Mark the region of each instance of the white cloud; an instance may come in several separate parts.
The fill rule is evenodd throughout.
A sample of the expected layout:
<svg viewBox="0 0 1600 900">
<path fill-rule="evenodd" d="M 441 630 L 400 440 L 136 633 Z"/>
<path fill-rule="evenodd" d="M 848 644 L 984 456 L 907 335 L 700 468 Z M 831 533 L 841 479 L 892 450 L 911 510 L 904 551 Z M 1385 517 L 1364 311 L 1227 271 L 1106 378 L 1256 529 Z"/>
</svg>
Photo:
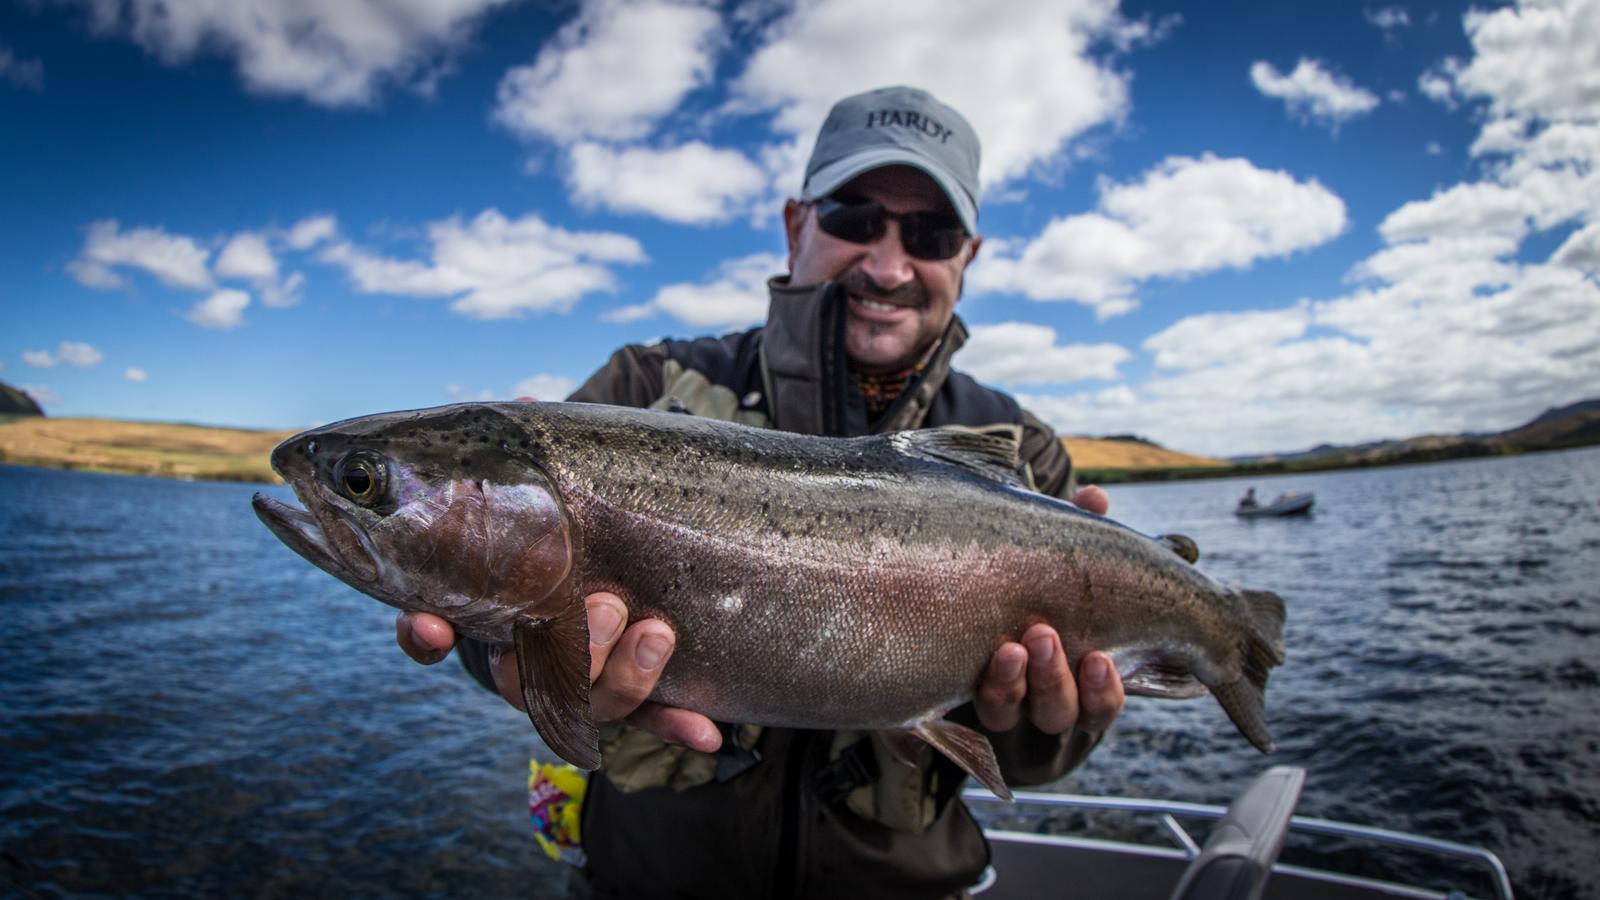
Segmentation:
<svg viewBox="0 0 1600 900">
<path fill-rule="evenodd" d="M 1600 276 L 1600 221 L 1589 225 L 1573 233 L 1551 257 L 1552 263 L 1585 271 L 1595 276 Z"/>
<path fill-rule="evenodd" d="M 664 151 L 639 147 L 616 150 L 596 143 L 582 143 L 571 148 L 567 182 L 575 200 L 588 207 L 603 207 L 623 213 L 646 213 L 671 221 L 699 224 L 725 220 L 741 212 L 765 190 L 769 178 L 762 168 L 737 151 L 714 148 L 696 140 Z"/>
<path fill-rule="evenodd" d="M 137 383 L 143 383 L 148 381 L 149 375 L 145 370 L 137 367 L 127 367 L 123 374 L 124 379 L 130 382 Z"/>
<path fill-rule="evenodd" d="M 38 92 L 44 90 L 43 67 L 40 60 L 25 60 L 17 57 L 9 47 L 0 46 L 0 80 L 9 83 L 13 88 L 30 90 Z"/>
<path fill-rule="evenodd" d="M 1053 220 L 1039 236 L 1015 253 L 1003 244 L 977 261 L 968 285 L 975 291 L 1017 292 L 1036 300 L 1071 300 L 1095 307 L 1103 316 L 1125 312 L 1136 304 L 1131 295 L 1138 282 L 1155 277 L 1181 278 L 1225 268 L 1244 268 L 1263 258 L 1282 256 L 1329 241 L 1344 229 L 1347 215 L 1342 201 L 1314 180 L 1301 183 L 1285 172 L 1259 169 L 1245 159 L 1221 159 L 1208 155 L 1201 158 L 1169 157 L 1136 183 L 1123 184 L 1101 181 L 1099 211 Z"/>
<path fill-rule="evenodd" d="M 517 398 L 531 397 L 537 400 L 548 401 L 561 400 L 568 396 L 578 385 L 573 379 L 563 376 L 541 373 L 520 381 L 512 390 L 512 396 Z"/>
<path fill-rule="evenodd" d="M 614 290 L 616 279 L 610 265 L 642 263 L 647 259 L 638 241 L 628 236 L 606 232 L 573 232 L 553 226 L 534 214 L 511 220 L 492 208 L 465 222 L 458 215 L 427 225 L 429 248 L 427 260 L 389 258 L 365 251 L 348 242 L 337 242 L 322 250 L 321 260 L 343 267 L 358 291 L 419 297 L 450 297 L 450 310 L 475 318 L 497 319 L 544 311 L 566 312 L 585 294 Z"/>
<path fill-rule="evenodd" d="M 38 384 L 21 384 L 18 388 L 31 398 L 42 408 L 57 405 L 63 402 L 62 397 L 55 391 L 46 385 Z"/>
<path fill-rule="evenodd" d="M 1213 365 L 1235 362 L 1279 344 L 1299 338 L 1304 335 L 1310 323 L 1309 304 L 1303 303 L 1294 307 L 1279 310 L 1209 313 L 1187 317 L 1145 340 L 1141 347 L 1155 354 L 1155 366 L 1167 369 L 1191 370 Z"/>
<path fill-rule="evenodd" d="M 230 239 L 219 255 L 213 266 L 214 273 L 219 277 L 244 279 L 256 282 L 274 282 L 278 275 L 278 264 L 264 236 L 250 232 L 242 232 Z"/>
<path fill-rule="evenodd" d="M 167 286 L 191 290 L 206 290 L 214 285 L 207 267 L 209 252 L 189 237 L 167 234 L 162 228 L 135 228 L 123 233 L 115 220 L 100 220 L 90 224 L 86 241 L 78 256 L 67 265 L 67 270 L 83 285 L 100 288 L 115 288 L 124 283 L 114 270 L 119 267 L 141 269 Z"/>
<path fill-rule="evenodd" d="M 489 401 L 494 399 L 494 393 L 486 388 L 476 392 L 453 383 L 446 386 L 445 392 L 452 400 L 458 402 Z"/>
<path fill-rule="evenodd" d="M 1006 386 L 1064 384 L 1093 379 L 1116 379 L 1118 366 L 1130 357 L 1129 351 L 1115 343 L 1058 345 L 1055 329 L 1046 326 L 1021 322 L 972 326 L 969 343 L 960 351 L 961 368 L 982 380 Z"/>
<path fill-rule="evenodd" d="M 1463 20 L 1475 52 L 1472 59 L 1452 75 L 1455 87 L 1463 97 L 1488 99 L 1491 116 L 1593 122 L 1600 120 L 1600 5 L 1588 0 L 1529 0 L 1516 7 L 1505 7 L 1491 11 L 1470 10 Z"/>
<path fill-rule="evenodd" d="M 499 83 L 494 119 L 524 138 L 541 137 L 565 144 L 585 139 L 624 141 L 645 138 L 659 119 L 674 110 L 688 93 L 712 80 L 716 51 L 721 45 L 720 16 L 709 4 L 687 0 L 586 0 L 577 18 L 562 28 L 531 64 L 510 69 Z"/>
<path fill-rule="evenodd" d="M 1454 88 L 1448 74 L 1448 69 L 1442 72 L 1430 69 L 1419 76 L 1418 88 L 1424 95 L 1437 102 L 1453 109 L 1457 103 Z"/>
<path fill-rule="evenodd" d="M 60 364 L 68 365 L 79 368 L 88 368 L 99 364 L 104 359 L 104 355 L 90 344 L 71 341 L 61 341 L 55 351 L 33 350 L 24 351 L 22 355 L 24 362 L 35 368 L 50 368 Z"/>
<path fill-rule="evenodd" d="M 481 17 L 505 0 L 341 0 L 335 3 L 282 2 L 274 0 L 76 0 L 88 10 L 93 28 L 99 33 L 126 37 L 169 65 L 182 65 L 202 54 L 231 57 L 246 88 L 259 93 L 303 97 L 312 103 L 333 107 L 372 104 L 386 84 L 405 85 L 426 93 L 449 66 L 451 53 L 465 43 Z"/>
<path fill-rule="evenodd" d="M 1367 21 L 1387 34 L 1395 29 L 1410 26 L 1410 18 L 1406 9 L 1402 7 L 1386 7 L 1378 9 L 1364 9 L 1363 14 Z"/>
<path fill-rule="evenodd" d="M 787 261 L 780 255 L 762 253 L 723 262 L 713 280 L 703 283 L 678 283 L 662 287 L 649 302 L 609 312 L 605 317 L 608 321 L 627 322 L 665 313 L 680 321 L 698 328 L 730 329 L 752 325 L 764 320 L 768 311 L 769 295 L 766 284 L 768 278 L 783 271 Z"/>
<path fill-rule="evenodd" d="M 1092 127 L 1120 121 L 1128 107 L 1128 76 L 1098 52 L 1129 37 L 1129 24 L 1111 3 L 1100 0 L 1006 4 L 1003 13 L 969 0 L 859 3 L 854 0 L 816 0 L 795 5 L 767 25 L 745 68 L 732 85 L 733 110 L 776 111 L 775 130 L 810 145 L 830 106 L 841 97 L 890 84 L 912 84 L 924 87 L 967 116 L 983 140 L 982 182 L 991 186 L 1015 179 L 1036 166 L 1059 160 L 1068 143 Z M 784 190 L 798 191 L 800 168 L 782 173 Z M 849 65 L 828 64 L 849 59 Z"/>
<path fill-rule="evenodd" d="M 242 314 L 250 303 L 250 295 L 243 291 L 232 289 L 224 289 L 215 292 L 205 299 L 195 304 L 185 316 L 191 322 L 202 327 L 215 330 L 230 330 L 242 324 Z"/>
<path fill-rule="evenodd" d="M 337 237 L 338 231 L 336 217 L 330 214 L 320 214 L 304 218 L 291 227 L 285 239 L 288 246 L 294 250 L 305 251 L 324 241 Z"/>
<path fill-rule="evenodd" d="M 1526 196 L 1519 190 L 1488 182 L 1458 184 L 1436 193 L 1429 200 L 1408 202 L 1387 216 L 1378 229 L 1387 241 L 1419 240 L 1434 237 L 1477 237 L 1489 234 L 1520 238 L 1527 230 L 1527 219 L 1533 211 Z"/>
<path fill-rule="evenodd" d="M 1327 71 L 1318 60 L 1301 58 L 1293 71 L 1286 75 L 1280 73 L 1269 63 L 1260 60 L 1251 66 L 1250 74 L 1253 84 L 1264 95 L 1284 100 L 1291 114 L 1334 128 L 1351 119 L 1372 112 L 1380 103 L 1378 96 L 1355 85 L 1346 77 Z"/>
</svg>

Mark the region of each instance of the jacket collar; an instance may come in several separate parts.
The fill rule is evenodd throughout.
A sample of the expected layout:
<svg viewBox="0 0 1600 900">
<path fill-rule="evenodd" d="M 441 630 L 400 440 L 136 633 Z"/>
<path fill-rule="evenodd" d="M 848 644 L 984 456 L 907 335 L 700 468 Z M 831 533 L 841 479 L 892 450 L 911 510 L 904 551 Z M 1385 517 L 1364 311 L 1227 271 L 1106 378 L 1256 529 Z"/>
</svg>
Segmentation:
<svg viewBox="0 0 1600 900">
<path fill-rule="evenodd" d="M 848 371 L 844 347 L 845 299 L 835 282 L 798 286 L 790 284 L 787 275 L 769 279 L 770 306 L 761 344 L 762 374 L 774 427 L 791 432 L 843 436 L 868 433 L 861 395 Z M 968 331 L 958 317 L 954 317 L 922 372 L 871 430 L 880 432 L 919 427 L 950 372 L 950 359 L 965 341 Z"/>
</svg>

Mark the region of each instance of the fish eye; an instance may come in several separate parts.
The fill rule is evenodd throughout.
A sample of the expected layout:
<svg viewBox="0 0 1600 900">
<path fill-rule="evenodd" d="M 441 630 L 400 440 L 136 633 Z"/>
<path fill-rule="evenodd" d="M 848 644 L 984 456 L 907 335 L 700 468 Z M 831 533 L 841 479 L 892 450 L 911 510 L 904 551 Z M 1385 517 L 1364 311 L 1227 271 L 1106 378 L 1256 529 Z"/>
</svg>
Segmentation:
<svg viewBox="0 0 1600 900">
<path fill-rule="evenodd" d="M 339 462 L 334 473 L 335 486 L 348 498 L 364 505 L 370 505 L 381 499 L 385 494 L 387 478 L 387 468 L 381 458 L 368 451 L 354 451 Z"/>
</svg>

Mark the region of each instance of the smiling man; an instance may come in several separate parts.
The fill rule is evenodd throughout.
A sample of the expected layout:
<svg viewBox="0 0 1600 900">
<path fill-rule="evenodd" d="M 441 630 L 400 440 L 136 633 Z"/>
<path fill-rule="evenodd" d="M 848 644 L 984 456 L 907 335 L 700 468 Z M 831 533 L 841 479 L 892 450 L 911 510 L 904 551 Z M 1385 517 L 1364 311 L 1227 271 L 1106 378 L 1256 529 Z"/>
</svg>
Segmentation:
<svg viewBox="0 0 1600 900">
<path fill-rule="evenodd" d="M 771 280 L 769 319 L 763 327 L 723 337 L 623 347 L 570 400 L 659 408 L 797 432 L 844 436 L 935 426 L 957 426 L 1011 436 L 1020 443 L 1026 478 L 1039 490 L 1104 514 L 1108 499 L 1098 488 L 1075 489 L 1070 458 L 1052 430 L 1004 395 L 950 368 L 967 330 L 954 314 L 965 270 L 978 252 L 979 141 L 965 118 L 924 91 L 894 86 L 846 98 L 835 106 L 821 129 L 800 197 L 784 206 L 790 275 Z M 905 766 L 872 734 L 791 730 L 725 723 L 646 701 L 673 650 L 673 629 L 657 619 L 630 621 L 623 598 L 597 593 L 588 599 L 595 715 L 602 725 L 603 768 L 590 781 L 581 822 L 587 860 L 583 887 L 594 897 L 940 897 L 961 895 L 989 859 L 982 833 L 957 796 L 965 774 L 942 757 L 927 751 L 918 767 Z M 1056 632 L 1041 623 L 997 647 L 971 704 L 949 714 L 987 733 L 1009 784 L 1053 780 L 1082 761 L 1123 707 L 1123 686 L 1105 653 L 1069 662 Z M 398 643 L 419 662 L 437 662 L 453 647 L 454 635 L 445 621 L 416 613 L 397 622 Z M 521 706 L 515 658 L 492 661 L 486 647 L 462 641 L 462 661 L 479 680 Z"/>
</svg>

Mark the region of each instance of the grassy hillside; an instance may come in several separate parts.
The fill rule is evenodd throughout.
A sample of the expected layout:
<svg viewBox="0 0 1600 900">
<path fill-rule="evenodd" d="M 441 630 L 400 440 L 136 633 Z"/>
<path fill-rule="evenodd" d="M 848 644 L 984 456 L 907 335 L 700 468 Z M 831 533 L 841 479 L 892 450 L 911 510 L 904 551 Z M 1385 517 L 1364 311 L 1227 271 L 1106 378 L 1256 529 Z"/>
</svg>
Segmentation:
<svg viewBox="0 0 1600 900">
<path fill-rule="evenodd" d="M 255 431 L 172 424 L 146 423 L 93 419 L 9 417 L 0 421 L 0 462 L 68 469 L 183 478 L 263 482 L 278 481 L 268 462 L 270 450 L 291 432 Z"/>
<path fill-rule="evenodd" d="M 1148 470 L 1194 469 L 1199 470 L 1227 468 L 1229 464 L 1221 460 L 1173 451 L 1144 441 L 1073 437 L 1062 438 L 1078 470 L 1080 483 L 1111 482 L 1122 480 L 1127 473 Z"/>
</svg>

